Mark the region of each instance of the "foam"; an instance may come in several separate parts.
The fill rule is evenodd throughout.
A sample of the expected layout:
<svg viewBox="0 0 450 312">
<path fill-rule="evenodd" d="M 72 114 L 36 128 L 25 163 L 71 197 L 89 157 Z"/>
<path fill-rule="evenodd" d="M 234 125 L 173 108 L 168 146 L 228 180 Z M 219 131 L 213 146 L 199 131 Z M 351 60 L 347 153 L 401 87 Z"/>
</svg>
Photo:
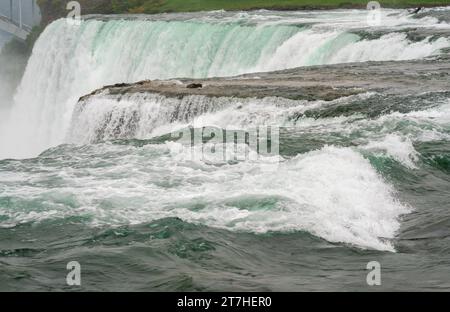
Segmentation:
<svg viewBox="0 0 450 312">
<path fill-rule="evenodd" d="M 401 137 L 396 134 L 389 134 L 382 139 L 377 141 L 373 141 L 362 147 L 367 150 L 371 150 L 375 152 L 381 151 L 385 153 L 408 168 L 413 169 L 417 168 L 416 162 L 418 161 L 418 157 L 419 153 L 415 150 L 412 142 L 410 138 Z"/>
<path fill-rule="evenodd" d="M 77 216 L 89 218 L 91 226 L 110 225 L 139 224 L 167 217 L 177 217 L 189 222 L 235 231 L 256 233 L 305 231 L 331 242 L 343 243 L 365 248 L 394 251 L 391 241 L 399 228 L 399 216 L 410 210 L 397 200 L 393 188 L 379 176 L 370 163 L 357 152 L 348 148 L 328 147 L 282 161 L 274 171 L 261 170 L 265 159 L 244 161 L 219 166 L 196 159 L 186 159 L 186 151 L 175 146 L 179 142 L 161 146 L 151 145 L 140 148 L 103 144 L 72 150 L 73 159 L 83 158 L 83 168 L 73 171 L 47 167 L 49 177 L 61 178 L 60 185 L 49 190 L 37 183 L 25 188 L 18 183 L 3 185 L 2 196 L 22 198 L 14 208 L 0 207 L 0 215 L 8 217 L 6 221 L 0 221 L 2 228 L 22 223 Z M 42 174 L 30 171 L 24 181 L 38 177 L 42 180 Z M 105 155 L 109 155 L 108 162 L 104 163 Z"/>
</svg>

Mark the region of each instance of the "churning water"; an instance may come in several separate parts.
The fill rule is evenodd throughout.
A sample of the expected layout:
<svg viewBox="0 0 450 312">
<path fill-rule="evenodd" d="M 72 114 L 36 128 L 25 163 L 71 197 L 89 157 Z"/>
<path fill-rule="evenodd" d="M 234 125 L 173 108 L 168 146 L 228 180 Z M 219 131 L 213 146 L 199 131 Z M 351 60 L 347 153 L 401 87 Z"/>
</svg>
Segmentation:
<svg viewBox="0 0 450 312">
<path fill-rule="evenodd" d="M 367 27 L 365 11 L 293 12 L 286 13 L 263 11 L 236 14 L 222 12 L 117 18 L 91 17 L 77 27 L 60 20 L 48 26 L 37 42 L 6 122 L 0 128 L 0 289 L 64 289 L 65 264 L 75 259 L 83 266 L 83 288 L 94 290 L 120 290 L 126 285 L 131 290 L 358 290 L 365 286 L 366 263 L 379 260 L 385 270 L 383 289 L 449 289 L 450 184 L 450 90 L 427 94 L 388 95 L 378 91 L 327 101 L 297 101 L 280 98 L 248 99 L 196 96 L 172 98 L 154 94 L 112 95 L 101 93 L 78 102 L 79 97 L 107 84 L 183 77 L 200 78 L 285 69 L 301 66 L 355 62 L 420 59 L 442 55 L 450 46 L 449 25 L 438 18 L 445 9 L 415 18 L 396 10 L 383 11 L 383 26 Z M 209 126 L 243 131 L 262 125 L 280 126 L 280 157 L 275 171 L 262 170 L 273 159 L 239 160 L 218 165 L 191 157 L 185 145 L 167 140 L 167 134 L 191 126 L 198 128 Z M 411 29 L 422 34 L 413 37 Z"/>
</svg>

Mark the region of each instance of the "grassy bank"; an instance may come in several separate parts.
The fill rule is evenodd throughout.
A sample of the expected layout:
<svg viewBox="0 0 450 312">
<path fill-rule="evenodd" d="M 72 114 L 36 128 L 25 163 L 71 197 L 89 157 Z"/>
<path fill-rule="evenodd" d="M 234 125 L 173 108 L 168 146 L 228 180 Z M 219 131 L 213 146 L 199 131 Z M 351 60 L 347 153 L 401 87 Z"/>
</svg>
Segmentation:
<svg viewBox="0 0 450 312">
<path fill-rule="evenodd" d="M 225 10 L 241 10 L 264 9 L 277 9 L 281 10 L 304 9 L 351 8 L 365 8 L 369 0 L 275 0 L 200 0 L 112 0 L 113 10 L 118 12 L 122 11 L 126 11 L 134 13 L 180 12 L 214 10 L 224 9 Z M 450 5 L 450 1 L 434 0 L 380 0 L 381 7 L 400 8 L 405 8 L 423 6 L 441 6 Z"/>
<path fill-rule="evenodd" d="M 346 8 L 365 8 L 369 0 L 78 0 L 81 5 L 83 14 L 99 13 L 104 14 L 137 13 L 188 12 L 218 10 L 222 9 L 227 10 L 242 10 L 265 9 L 283 10 L 306 9 L 323 9 Z M 44 23 L 49 22 L 56 18 L 67 15 L 65 7 L 70 0 L 37 0 L 43 13 Z M 382 7 L 399 8 L 408 8 L 422 6 L 441 6 L 450 5 L 450 0 L 379 0 Z"/>
</svg>

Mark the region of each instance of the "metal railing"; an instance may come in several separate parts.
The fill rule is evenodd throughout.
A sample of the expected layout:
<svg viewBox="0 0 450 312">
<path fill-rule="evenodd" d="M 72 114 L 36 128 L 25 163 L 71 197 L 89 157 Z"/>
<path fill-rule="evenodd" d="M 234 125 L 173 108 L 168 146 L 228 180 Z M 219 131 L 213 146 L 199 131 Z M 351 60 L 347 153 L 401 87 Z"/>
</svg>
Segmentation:
<svg viewBox="0 0 450 312">
<path fill-rule="evenodd" d="M 13 25 L 21 29 L 26 31 L 27 32 L 31 32 L 32 28 L 32 27 L 26 24 L 18 22 L 9 18 L 10 17 L 5 16 L 0 13 L 0 20 L 4 21 L 5 22 Z"/>
<path fill-rule="evenodd" d="M 32 26 L 28 25 L 23 22 L 23 15 L 24 1 L 26 1 L 25 6 L 28 2 L 31 6 L 31 9 L 33 13 L 33 17 L 36 9 L 35 6 L 35 1 L 33 0 L 9 0 L 9 14 L 6 14 L 6 12 L 0 12 L 0 19 L 4 22 L 8 23 L 17 27 L 27 32 L 31 32 Z M 16 14 L 18 14 L 18 20 L 14 19 L 14 8 L 13 4 L 16 4 L 17 11 Z M 17 5 L 18 2 L 18 7 Z"/>
</svg>

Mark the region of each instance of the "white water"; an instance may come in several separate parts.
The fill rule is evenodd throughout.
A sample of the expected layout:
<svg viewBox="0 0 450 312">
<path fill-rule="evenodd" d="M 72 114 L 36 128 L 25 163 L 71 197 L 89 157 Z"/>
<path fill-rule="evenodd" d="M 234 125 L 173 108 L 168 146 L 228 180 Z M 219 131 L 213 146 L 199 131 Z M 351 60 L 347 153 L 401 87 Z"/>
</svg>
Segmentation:
<svg viewBox="0 0 450 312">
<path fill-rule="evenodd" d="M 442 38 L 431 42 L 429 38 L 419 42 L 409 42 L 403 33 L 391 33 L 374 40 L 362 40 L 356 35 L 348 32 L 357 29 L 369 29 L 366 22 L 367 15 L 366 11 L 331 11 L 318 13 L 298 12 L 291 13 L 263 12 L 232 14 L 218 12 L 199 16 L 183 15 L 163 16 L 164 21 L 140 20 L 133 21 L 115 20 L 105 22 L 94 20 L 84 21 L 80 27 L 72 26 L 61 20 L 50 25 L 38 40 L 16 96 L 14 106 L 7 120 L 0 128 L 0 158 L 34 156 L 45 149 L 62 143 L 67 135 L 74 107 L 79 97 L 107 84 L 159 78 L 227 76 L 249 72 L 282 69 L 298 66 L 372 60 L 395 60 L 421 58 L 438 53 L 441 48 L 450 46 L 450 41 Z M 413 19 L 405 15 L 403 11 L 383 10 L 383 24 L 375 29 L 384 30 L 388 27 L 399 29 L 410 27 L 435 29 L 449 27 L 433 18 Z"/>
<path fill-rule="evenodd" d="M 302 118 L 295 122 L 296 126 L 311 137 L 329 132 L 351 137 L 358 132 L 359 147 L 350 148 L 326 147 L 272 164 L 272 170 L 265 169 L 274 160 L 263 157 L 218 166 L 193 157 L 186 147 L 178 143 L 169 143 L 139 147 L 107 144 L 86 145 L 81 147 L 63 146 L 46 152 L 40 160 L 39 171 L 33 162 L 21 162 L 21 170 L 17 171 L 17 161 L 2 165 L 12 167 L 7 170 L 3 167 L 0 184 L 2 196 L 9 198 L 18 198 L 13 206 L 0 206 L 1 227 L 11 227 L 22 223 L 52 220 L 74 216 L 88 219 L 93 226 L 139 224 L 168 217 L 177 217 L 189 222 L 235 231 L 259 233 L 305 231 L 331 242 L 341 242 L 365 248 L 394 251 L 392 241 L 400 227 L 399 216 L 409 212 L 410 208 L 399 202 L 392 186 L 384 180 L 361 154 L 360 150 L 386 154 L 410 169 L 415 169 L 416 153 L 411 141 L 420 139 L 432 129 L 441 135 L 448 134 L 449 103 L 447 98 L 434 106 L 407 113 L 395 112 L 368 120 L 357 115 L 315 119 Z M 309 103 L 279 99 L 247 100 L 192 97 L 176 100 L 153 95 L 124 96 L 119 100 L 112 96 L 100 94 L 77 106 L 70 139 L 84 144 L 97 140 L 98 129 L 103 129 L 102 139 L 121 137 L 146 137 L 159 131 L 163 133 L 192 124 L 199 127 L 206 125 L 245 127 L 254 124 L 277 124 L 294 125 L 288 118 L 313 107 L 318 109 L 368 98 L 377 94 L 364 94 L 334 101 Z M 136 111 L 142 119 L 130 128 L 119 126 L 132 123 Z M 409 123 L 403 130 L 398 130 L 400 123 Z"/>
<path fill-rule="evenodd" d="M 395 235 L 399 227 L 398 217 L 409 209 L 396 200 L 394 191 L 376 172 L 369 162 L 357 152 L 347 148 L 326 147 L 280 163 L 275 171 L 265 171 L 261 165 L 264 159 L 257 161 L 245 161 L 232 165 L 215 166 L 189 157 L 189 153 L 178 143 L 168 143 L 161 145 L 150 145 L 140 148 L 106 144 L 64 151 L 64 158 L 48 153 L 45 157 L 56 157 L 58 165 L 53 162 L 37 171 L 23 167 L 21 173 L 2 174 L 0 183 L 3 196 L 16 199 L 14 206 L 0 206 L 1 227 L 11 227 L 21 223 L 36 222 L 70 217 L 87 218 L 92 225 L 110 225 L 139 224 L 168 217 L 177 217 L 189 222 L 236 231 L 263 233 L 274 231 L 279 232 L 306 231 L 332 242 L 343 242 L 361 247 L 393 251 L 390 241 Z M 58 180 L 58 187 L 48 187 Z M 74 160 L 78 169 L 71 168 Z M 83 163 L 77 162 L 82 157 Z"/>
<path fill-rule="evenodd" d="M 178 99 L 152 94 L 137 94 L 117 97 L 106 94 L 99 94 L 91 97 L 77 105 L 68 135 L 64 141 L 79 144 L 86 144 L 115 139 L 145 139 L 166 134 L 190 127 L 198 128 L 207 127 L 216 127 L 222 129 L 243 130 L 262 125 L 267 126 L 294 127 L 300 132 L 315 137 L 319 135 L 338 135 L 349 139 L 358 137 L 355 143 L 364 151 L 385 154 L 410 169 L 416 168 L 417 154 L 413 146 L 413 141 L 428 141 L 448 139 L 450 131 L 449 125 L 449 100 L 445 98 L 434 99 L 431 107 L 426 106 L 407 113 L 394 112 L 370 119 L 363 118 L 358 114 L 328 118 L 292 118 L 308 110 L 317 109 L 324 109 L 338 105 L 345 105 L 366 100 L 378 95 L 375 93 L 367 93 L 329 101 L 319 101 L 313 102 L 289 100 L 280 98 L 248 99 L 224 98 L 211 98 L 203 96 L 188 96 Z"/>
<path fill-rule="evenodd" d="M 199 127 L 209 127 L 228 128 L 238 130 L 260 125 L 283 125 L 291 114 L 306 108 L 306 101 L 297 101 L 278 98 L 250 99 L 229 98 L 225 97 L 213 98 L 202 96 L 186 96 L 180 99 L 167 97 L 155 94 L 136 94 L 117 97 L 104 94 L 99 94 L 79 103 L 76 107 L 66 141 L 70 143 L 86 144 L 115 139 L 145 139 L 169 133 L 188 126 Z M 318 101 L 317 105 L 323 103 Z"/>
<path fill-rule="evenodd" d="M 430 128 L 443 133 L 449 131 L 448 125 L 450 116 L 449 107 L 449 99 L 443 95 L 411 108 L 411 112 L 405 113 L 394 111 L 369 120 L 356 113 L 349 116 L 341 116 L 329 118 L 312 118 L 302 117 L 296 121 L 294 117 L 309 111 L 325 110 L 338 106 L 343 106 L 376 98 L 380 94 L 373 92 L 360 94 L 341 98 L 331 101 L 321 101 L 292 100 L 275 97 L 269 97 L 260 99 L 248 98 L 211 97 L 198 95 L 190 95 L 179 98 L 173 98 L 151 93 L 139 93 L 127 95 L 112 95 L 102 93 L 91 96 L 76 105 L 66 141 L 73 143 L 84 144 L 113 139 L 146 139 L 171 132 L 183 127 L 192 126 L 197 128 L 208 126 L 223 128 L 227 127 L 244 130 L 248 127 L 262 125 L 295 126 L 301 130 L 315 129 L 319 132 L 351 133 L 365 127 L 373 135 L 389 133 L 395 125 L 403 121 L 408 121 L 408 127 L 402 130 L 417 136 Z"/>
</svg>

